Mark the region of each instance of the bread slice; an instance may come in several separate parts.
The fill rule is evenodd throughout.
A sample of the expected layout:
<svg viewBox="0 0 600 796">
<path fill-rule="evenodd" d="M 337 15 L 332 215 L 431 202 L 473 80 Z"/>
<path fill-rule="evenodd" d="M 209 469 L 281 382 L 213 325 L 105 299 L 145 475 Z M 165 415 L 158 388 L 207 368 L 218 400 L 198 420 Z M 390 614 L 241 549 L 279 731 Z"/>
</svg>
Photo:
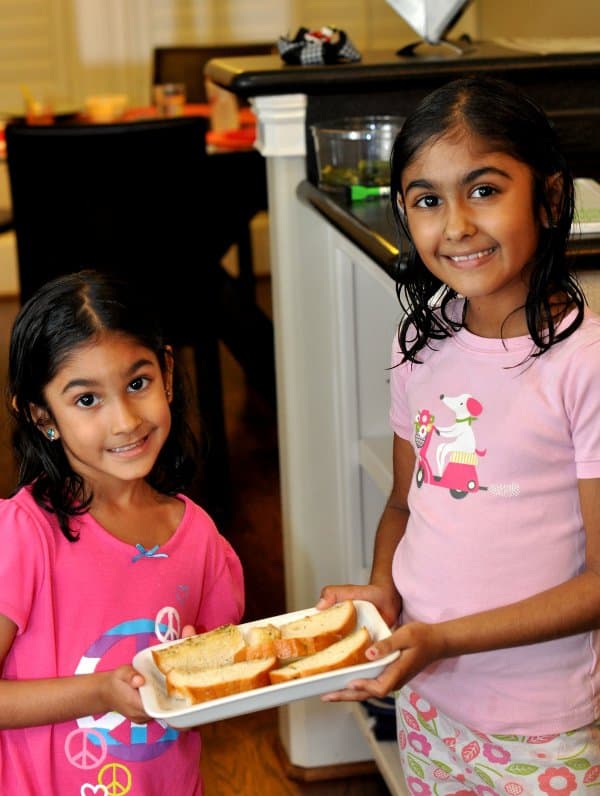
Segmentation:
<svg viewBox="0 0 600 796">
<path fill-rule="evenodd" d="M 264 625 L 256 625 L 252 627 L 247 631 L 246 636 L 245 660 L 251 660 L 276 656 L 275 641 L 281 637 L 281 632 L 279 628 L 271 623 Z"/>
<path fill-rule="evenodd" d="M 172 669 L 166 676 L 166 685 L 167 693 L 173 696 L 185 699 L 191 704 L 196 704 L 270 685 L 269 672 L 276 666 L 277 660 L 273 657 L 233 663 L 225 666 L 199 670 Z"/>
<path fill-rule="evenodd" d="M 326 609 L 280 626 L 281 638 L 274 641 L 276 655 L 280 663 L 285 663 L 323 650 L 347 635 L 356 628 L 357 618 L 357 610 L 352 600 L 346 600 Z"/>
<path fill-rule="evenodd" d="M 373 641 L 367 628 L 362 626 L 341 640 L 334 643 L 325 649 L 289 664 L 283 667 L 274 669 L 269 673 L 270 683 L 275 684 L 288 682 L 295 679 L 308 677 L 317 674 L 367 662 L 364 653 Z"/>
<path fill-rule="evenodd" d="M 165 674 L 175 668 L 199 669 L 226 665 L 244 659 L 246 646 L 244 638 L 238 625 L 226 624 L 204 633 L 188 637 L 183 641 L 174 643 L 168 646 L 156 649 L 151 649 L 153 660 L 158 669 Z"/>
</svg>

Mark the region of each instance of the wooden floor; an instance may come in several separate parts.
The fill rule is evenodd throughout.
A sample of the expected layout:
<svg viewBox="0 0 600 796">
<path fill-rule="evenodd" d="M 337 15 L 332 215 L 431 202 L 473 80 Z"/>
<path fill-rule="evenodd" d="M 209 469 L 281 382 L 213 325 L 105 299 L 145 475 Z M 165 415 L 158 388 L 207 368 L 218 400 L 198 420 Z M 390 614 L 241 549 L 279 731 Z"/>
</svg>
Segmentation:
<svg viewBox="0 0 600 796">
<path fill-rule="evenodd" d="M 222 357 L 227 433 L 230 449 L 234 498 L 233 517 L 227 535 L 240 556 L 245 570 L 247 597 L 246 622 L 285 612 L 284 582 L 279 491 L 276 411 L 248 386 L 236 362 L 223 347 Z M 204 744 L 202 762 L 206 796 L 390 796 L 383 780 L 377 773 L 349 778 L 307 782 L 286 777 L 285 757 L 280 753 L 277 722 L 277 709 L 272 709 L 207 725 L 202 728 Z M 0 388 L 4 391 L 9 333 L 18 305 L 17 300 L 0 300 Z M 14 480 L 14 469 L 11 458 L 6 424 L 3 413 L 0 417 L 0 498 L 8 495 Z M 268 282 L 261 286 L 268 293 Z"/>
</svg>

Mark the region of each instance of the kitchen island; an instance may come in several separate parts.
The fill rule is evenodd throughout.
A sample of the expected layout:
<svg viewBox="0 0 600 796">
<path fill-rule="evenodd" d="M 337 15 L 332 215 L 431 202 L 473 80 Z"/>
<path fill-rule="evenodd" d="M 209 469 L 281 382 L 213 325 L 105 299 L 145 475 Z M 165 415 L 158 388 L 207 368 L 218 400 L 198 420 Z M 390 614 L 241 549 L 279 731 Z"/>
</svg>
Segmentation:
<svg viewBox="0 0 600 796">
<path fill-rule="evenodd" d="M 507 50 L 492 44 L 480 44 L 466 57 L 398 58 L 392 53 L 366 54 L 360 63 L 331 66 L 288 67 L 275 56 L 210 61 L 205 73 L 223 87 L 250 100 L 258 117 L 257 147 L 267 159 L 267 170 L 285 572 L 287 611 L 314 606 L 323 585 L 336 582 L 364 582 L 368 576 L 376 523 L 391 485 L 391 433 L 388 423 L 388 367 L 393 335 L 400 317 L 393 276 L 405 247 L 395 231 L 386 199 L 350 206 L 318 190 L 315 159 L 309 127 L 316 120 L 380 112 L 407 113 L 431 88 L 468 71 L 489 73 L 512 79 L 539 99 L 561 130 L 578 176 L 600 177 L 600 110 L 597 97 L 600 52 L 550 57 Z M 377 743 L 359 708 L 344 704 L 322 704 L 316 697 L 280 708 L 280 734 L 292 776 L 308 779 L 331 776 L 336 768 L 345 775 L 374 757 L 393 795 L 406 793 L 393 742 Z M 597 267 L 600 241 L 580 242 L 581 259 Z"/>
</svg>

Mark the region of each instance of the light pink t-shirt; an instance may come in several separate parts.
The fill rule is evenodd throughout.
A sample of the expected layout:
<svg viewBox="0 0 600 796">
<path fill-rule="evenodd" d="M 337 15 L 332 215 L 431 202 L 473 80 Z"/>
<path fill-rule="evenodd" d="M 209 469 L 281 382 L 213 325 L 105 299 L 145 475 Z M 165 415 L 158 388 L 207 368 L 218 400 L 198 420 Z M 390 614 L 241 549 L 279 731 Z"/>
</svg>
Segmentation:
<svg viewBox="0 0 600 796">
<path fill-rule="evenodd" d="M 17 624 L 18 633 L 4 663 L 3 678 L 20 679 L 67 676 L 114 668 L 123 663 L 130 663 L 136 652 L 150 645 L 179 636 L 184 624 L 193 624 L 198 632 L 229 622 L 238 623 L 244 611 L 243 575 L 239 559 L 207 514 L 186 497 L 184 517 L 170 540 L 150 555 L 109 535 L 88 513 L 77 519 L 81 540 L 70 544 L 58 529 L 55 518 L 38 507 L 26 488 L 12 498 L 0 501 L 0 612 Z M 13 796 L 126 794 L 133 796 L 197 796 L 203 792 L 200 775 L 200 733 L 194 730 L 181 733 L 152 719 L 147 725 L 135 725 L 114 712 L 48 726 L 0 731 L 0 793 Z"/>
<path fill-rule="evenodd" d="M 409 495 L 410 519 L 393 561 L 394 580 L 403 598 L 403 621 L 439 622 L 516 601 L 566 581 L 583 571 L 585 542 L 576 481 L 600 476 L 600 318 L 587 311 L 583 326 L 540 357 L 523 362 L 532 347 L 528 337 L 503 341 L 477 337 L 464 330 L 420 352 L 421 365 L 400 365 L 391 370 L 391 424 L 396 435 L 412 441 L 418 460 Z M 582 727 L 600 716 L 600 635 L 596 631 L 538 644 L 447 659 L 430 666 L 410 684 L 447 715 L 475 729 L 490 733 L 547 734 Z M 397 340 L 393 344 L 392 365 L 401 361 Z"/>
</svg>

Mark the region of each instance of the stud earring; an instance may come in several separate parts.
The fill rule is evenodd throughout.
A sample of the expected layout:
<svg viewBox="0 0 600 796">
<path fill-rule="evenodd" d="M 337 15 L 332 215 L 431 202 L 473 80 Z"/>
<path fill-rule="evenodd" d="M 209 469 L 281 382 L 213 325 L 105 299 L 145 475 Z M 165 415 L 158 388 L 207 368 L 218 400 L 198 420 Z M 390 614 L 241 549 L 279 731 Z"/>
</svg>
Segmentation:
<svg viewBox="0 0 600 796">
<path fill-rule="evenodd" d="M 47 429 L 46 433 L 47 437 L 50 441 L 54 441 L 56 437 L 56 433 L 55 429 L 51 427 Z"/>
</svg>

